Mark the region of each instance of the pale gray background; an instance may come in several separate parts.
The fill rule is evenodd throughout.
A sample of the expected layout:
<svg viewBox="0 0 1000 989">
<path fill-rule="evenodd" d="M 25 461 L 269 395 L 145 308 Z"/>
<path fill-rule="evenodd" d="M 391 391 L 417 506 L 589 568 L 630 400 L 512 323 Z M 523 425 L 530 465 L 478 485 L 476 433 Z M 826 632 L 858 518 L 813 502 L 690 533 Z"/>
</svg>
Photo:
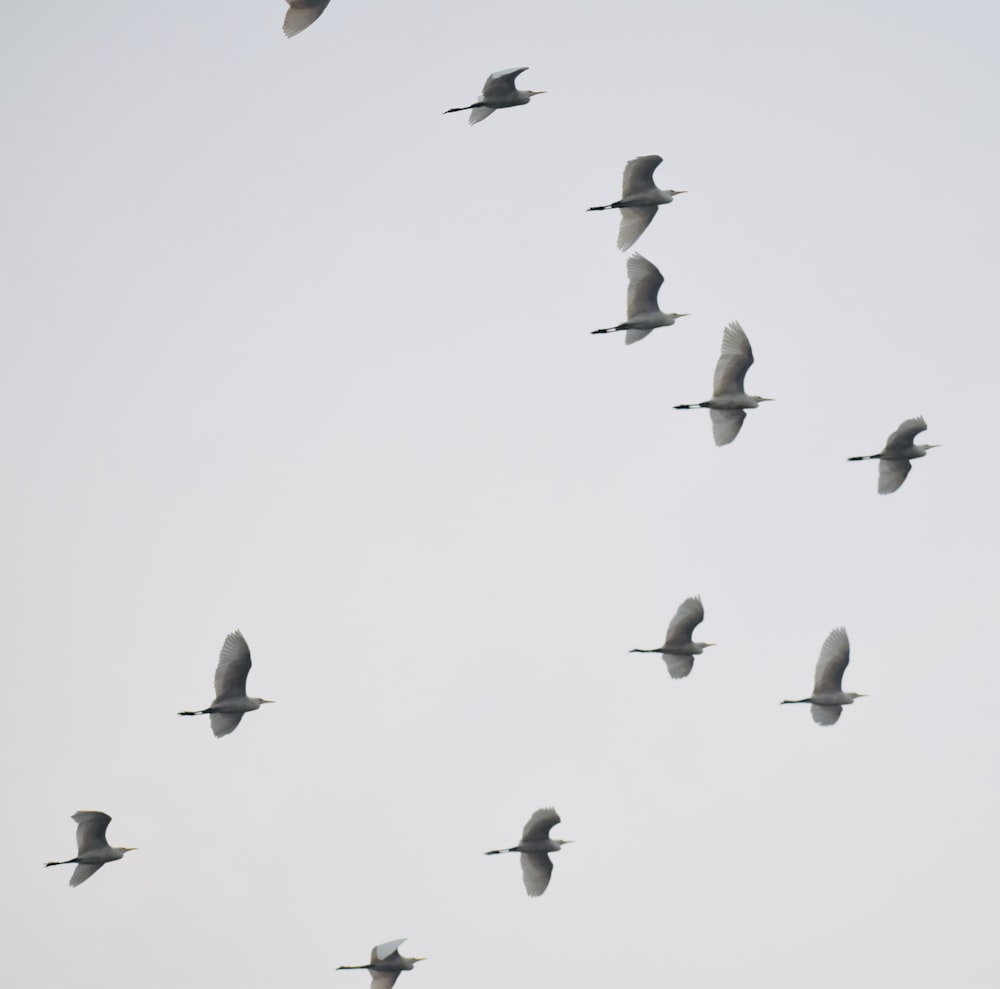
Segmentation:
<svg viewBox="0 0 1000 989">
<path fill-rule="evenodd" d="M 367 987 L 366 973 L 333 973 L 391 937 L 430 959 L 402 977 L 404 989 L 651 985 L 690 987 L 985 987 L 995 983 L 998 798 L 996 629 L 997 98 L 997 8 L 978 2 L 661 2 L 336 0 L 305 35 L 286 41 L 280 0 L 62 3 L 10 4 L 3 40 L 2 396 L 4 437 L 4 879 L 0 981 L 13 987 Z M 618 216 L 584 211 L 617 197 L 626 159 L 660 153 L 659 183 L 691 191 L 661 212 L 636 247 L 664 271 L 663 307 L 694 314 L 633 347 L 587 332 L 625 317 L 625 257 L 614 249 Z M 740 319 L 758 355 L 747 386 L 778 400 L 752 413 L 734 446 L 715 449 L 707 414 L 669 408 L 708 397 L 723 325 Z M 276 700 L 222 741 L 176 711 L 209 703 L 218 648 L 238 626 L 254 652 L 251 692 Z M 845 689 L 870 693 L 828 730 L 778 700 L 806 695 L 822 640 L 840 623 L 853 642 Z M 480 853 L 515 841 L 531 811 L 552 803 L 564 817 L 553 883 L 541 901 L 524 896 L 517 862 Z M 719 643 L 682 683 L 630 646 L 656 646 L 677 603 L 697 592 L 707 608 L 699 637 Z M 922 413 L 939 443 L 896 495 L 877 497 L 877 466 L 844 459 L 878 450 L 901 420 Z M 72 812 L 107 810 L 111 843 L 140 846 L 76 890 L 44 861 L 74 855 Z M 473 101 L 489 71 L 529 64 L 520 84 L 550 93 L 475 126 L 441 110 Z"/>
</svg>

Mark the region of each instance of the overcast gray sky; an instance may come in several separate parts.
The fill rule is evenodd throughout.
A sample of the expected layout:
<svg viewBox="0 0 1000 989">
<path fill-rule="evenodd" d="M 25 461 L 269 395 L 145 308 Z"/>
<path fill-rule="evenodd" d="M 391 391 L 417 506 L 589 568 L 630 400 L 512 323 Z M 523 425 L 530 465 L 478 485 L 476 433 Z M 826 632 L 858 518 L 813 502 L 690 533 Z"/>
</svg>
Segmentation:
<svg viewBox="0 0 1000 989">
<path fill-rule="evenodd" d="M 602 989 L 627 982 L 691 988 L 988 987 L 995 979 L 998 792 L 995 406 L 999 11 L 984 2 L 571 2 L 567 0 L 333 2 L 314 27 L 286 41 L 281 0 L 82 4 L 19 4 L 0 43 L 6 196 L 0 233 L 4 484 L 4 884 L 0 981 L 15 988 L 367 987 L 366 972 L 333 973 L 392 937 L 428 960 L 402 976 L 402 989 Z M 634 346 L 587 332 L 625 318 L 625 256 L 616 250 L 617 216 L 585 209 L 617 198 L 625 161 L 657 153 L 659 184 L 690 191 L 659 214 L 635 247 L 663 270 L 662 308 L 693 314 Z M 740 320 L 757 354 L 747 388 L 777 400 L 753 412 L 733 446 L 715 448 L 707 414 L 670 408 L 708 397 L 724 324 Z M 210 703 L 217 651 L 240 627 L 255 657 L 249 691 L 275 700 L 223 740 L 175 712 Z M 807 695 L 821 643 L 840 624 L 853 644 L 844 688 L 869 694 L 827 730 L 780 699 Z M 552 885 L 537 902 L 525 897 L 516 860 L 481 853 L 514 842 L 531 811 L 552 804 L 563 817 Z M 74 855 L 72 812 L 107 810 L 111 843 L 140 848 L 75 890 L 46 860 Z M 686 681 L 671 681 L 659 658 L 627 651 L 657 645 L 678 602 L 695 593 L 706 605 L 699 637 L 716 643 Z M 845 458 L 878 450 L 901 420 L 923 414 L 934 449 L 893 496 L 876 495 L 877 466 Z M 490 71 L 528 64 L 520 84 L 548 93 L 475 126 L 441 110 L 473 101 Z"/>
</svg>

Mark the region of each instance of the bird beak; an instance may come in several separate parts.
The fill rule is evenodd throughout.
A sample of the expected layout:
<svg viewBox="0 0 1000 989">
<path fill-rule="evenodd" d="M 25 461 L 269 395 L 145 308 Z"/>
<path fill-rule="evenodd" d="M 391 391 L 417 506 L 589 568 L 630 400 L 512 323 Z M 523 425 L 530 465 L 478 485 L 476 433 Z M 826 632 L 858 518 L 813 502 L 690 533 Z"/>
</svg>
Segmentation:
<svg viewBox="0 0 1000 989">
<path fill-rule="evenodd" d="M 423 960 L 427 960 L 426 958 L 422 957 L 416 957 L 411 959 L 414 962 L 422 961 Z"/>
<path fill-rule="evenodd" d="M 684 317 L 689 315 L 691 314 L 675 314 L 675 318 L 679 318 Z"/>
<path fill-rule="evenodd" d="M 270 703 L 276 703 L 272 700 L 268 700 L 262 699 L 260 701 L 261 704 Z"/>
<path fill-rule="evenodd" d="M 708 647 L 717 645 L 714 643 L 702 643 L 703 647 Z"/>
<path fill-rule="evenodd" d="M 933 448 L 937 448 L 941 446 L 940 444 L 928 444 L 927 447 L 928 449 Z"/>
<path fill-rule="evenodd" d="M 530 96 L 540 95 L 544 95 L 548 91 L 530 91 Z"/>
<path fill-rule="evenodd" d="M 687 190 L 673 190 L 673 195 L 685 194 Z"/>
<path fill-rule="evenodd" d="M 774 401 L 774 399 L 770 398 L 759 398 L 758 401 L 759 402 Z"/>
<path fill-rule="evenodd" d="M 138 850 L 138 848 L 132 847 L 130 848 L 125 848 L 124 851 L 128 852 L 126 851 Z"/>
</svg>

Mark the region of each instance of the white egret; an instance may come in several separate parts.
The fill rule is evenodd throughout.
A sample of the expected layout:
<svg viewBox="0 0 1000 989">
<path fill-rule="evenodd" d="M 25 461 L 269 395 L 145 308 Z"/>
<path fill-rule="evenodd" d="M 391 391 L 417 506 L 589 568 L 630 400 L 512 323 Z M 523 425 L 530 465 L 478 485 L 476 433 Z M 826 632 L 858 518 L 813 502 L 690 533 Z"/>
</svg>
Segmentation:
<svg viewBox="0 0 1000 989">
<path fill-rule="evenodd" d="M 416 957 L 412 958 L 401 956 L 398 952 L 398 947 L 407 939 L 403 938 L 378 945 L 372 949 L 370 963 L 366 965 L 346 965 L 338 966 L 338 970 L 347 969 L 368 969 L 372 974 L 371 989 L 391 989 L 401 972 L 412 970 L 416 962 L 427 959 Z"/>
<path fill-rule="evenodd" d="M 679 405 L 674 409 L 709 408 L 711 416 L 715 443 L 718 447 L 731 443 L 739 433 L 746 415 L 744 410 L 758 407 L 759 403 L 773 400 L 746 393 L 744 387 L 745 374 L 755 360 L 749 341 L 739 322 L 731 322 L 724 331 L 721 353 L 715 369 L 712 399 L 699 403 Z"/>
<path fill-rule="evenodd" d="M 849 643 L 846 630 L 842 627 L 833 630 L 824 642 L 816 667 L 813 695 L 799 700 L 783 700 L 781 704 L 810 703 L 813 720 L 820 725 L 826 726 L 833 725 L 839 719 L 843 705 L 850 704 L 857 698 L 867 695 L 842 691 L 842 678 L 849 661 Z"/>
<path fill-rule="evenodd" d="M 625 344 L 629 345 L 647 336 L 654 328 L 673 325 L 676 319 L 689 314 L 663 313 L 658 306 L 658 292 L 663 283 L 663 277 L 655 265 L 636 252 L 628 258 L 627 265 L 629 284 L 627 298 L 627 321 L 612 327 L 593 330 L 591 334 L 603 334 L 625 330 Z"/>
<path fill-rule="evenodd" d="M 203 710 L 179 712 L 182 716 L 209 714 L 212 730 L 216 737 L 222 737 L 234 731 L 245 713 L 256 710 L 263 704 L 274 702 L 262 698 L 248 697 L 246 693 L 246 682 L 251 666 L 251 658 L 249 648 L 241 632 L 238 630 L 228 635 L 221 650 L 215 676 L 215 688 L 216 696 L 211 706 Z"/>
<path fill-rule="evenodd" d="M 588 211 L 598 211 L 617 208 L 621 210 L 621 221 L 617 245 L 623 251 L 631 247 L 646 229 L 656 214 L 659 206 L 671 203 L 676 195 L 683 194 L 685 190 L 660 189 L 654 184 L 652 174 L 664 159 L 657 155 L 648 155 L 631 159 L 624 168 L 621 199 L 608 205 L 591 207 Z"/>
<path fill-rule="evenodd" d="M 873 455 L 849 457 L 849 461 L 876 459 L 880 460 L 879 471 L 878 494 L 894 493 L 904 482 L 911 468 L 911 460 L 925 456 L 927 450 L 940 446 L 936 444 L 923 444 L 915 445 L 913 441 L 916 435 L 928 428 L 923 417 L 917 417 L 903 422 L 889 437 L 883 450 L 879 453 Z"/>
<path fill-rule="evenodd" d="M 704 620 L 704 611 L 700 596 L 687 598 L 679 607 L 669 625 L 663 646 L 652 649 L 633 649 L 629 652 L 644 653 L 660 653 L 672 678 L 684 678 L 691 672 L 695 656 L 715 643 L 695 642 L 691 638 L 694 628 Z"/>
<path fill-rule="evenodd" d="M 284 19 L 283 30 L 286 37 L 291 38 L 304 30 L 317 20 L 329 4 L 330 0 L 287 0 L 289 8 Z"/>
<path fill-rule="evenodd" d="M 516 77 L 527 70 L 527 66 L 494 72 L 489 76 L 484 84 L 479 100 L 468 106 L 448 109 L 444 113 L 450 113 L 471 110 L 469 121 L 470 125 L 474 125 L 489 116 L 496 109 L 517 106 L 528 103 L 532 96 L 544 94 L 545 91 L 518 90 L 515 86 Z"/>
<path fill-rule="evenodd" d="M 59 862 L 47 862 L 45 867 L 75 863 L 76 867 L 69 881 L 70 887 L 76 887 L 85 881 L 106 863 L 121 859 L 126 852 L 138 849 L 125 847 L 110 847 L 106 839 L 106 829 L 112 818 L 107 814 L 97 811 L 79 811 L 71 817 L 77 824 L 77 838 L 78 854 L 75 858 Z"/>
<path fill-rule="evenodd" d="M 510 848 L 487 851 L 486 856 L 510 852 L 521 852 L 520 856 L 524 886 L 529 896 L 536 897 L 544 893 L 550 881 L 553 866 L 548 853 L 557 851 L 572 840 L 551 839 L 549 835 L 550 829 L 562 820 L 553 807 L 538 809 L 525 825 L 520 843 Z"/>
</svg>

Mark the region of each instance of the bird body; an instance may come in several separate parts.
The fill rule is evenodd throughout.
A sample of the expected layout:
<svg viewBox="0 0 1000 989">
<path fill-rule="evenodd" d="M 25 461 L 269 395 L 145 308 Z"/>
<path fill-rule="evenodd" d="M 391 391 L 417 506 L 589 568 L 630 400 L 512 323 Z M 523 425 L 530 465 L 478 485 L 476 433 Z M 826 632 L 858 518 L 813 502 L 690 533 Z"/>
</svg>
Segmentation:
<svg viewBox="0 0 1000 989">
<path fill-rule="evenodd" d="M 625 330 L 625 344 L 629 345 L 642 339 L 657 327 L 673 325 L 676 319 L 688 314 L 664 313 L 658 307 L 658 293 L 664 279 L 657 267 L 636 252 L 627 260 L 627 271 L 629 279 L 626 320 L 616 326 L 594 330 L 591 334 L 603 334 Z"/>
<path fill-rule="evenodd" d="M 221 650 L 215 676 L 215 700 L 208 708 L 198 711 L 178 712 L 184 716 L 206 714 L 210 715 L 211 728 L 216 737 L 222 737 L 234 731 L 245 713 L 257 710 L 263 704 L 274 702 L 246 695 L 246 681 L 252 664 L 248 644 L 239 629 L 228 635 Z"/>
<path fill-rule="evenodd" d="M 813 720 L 824 727 L 834 724 L 839 718 L 844 705 L 852 704 L 856 698 L 867 695 L 842 691 L 842 677 L 849 662 L 849 640 L 845 629 L 841 627 L 833 630 L 824 642 L 816 667 L 813 694 L 809 697 L 797 700 L 784 700 L 781 704 L 810 703 Z"/>
<path fill-rule="evenodd" d="M 756 408 L 761 403 L 772 399 L 746 394 L 744 383 L 746 372 L 755 361 L 749 341 L 740 324 L 734 321 L 725 328 L 720 356 L 715 369 L 712 398 L 703 402 L 674 406 L 675 409 L 709 408 L 712 421 L 714 439 L 717 446 L 726 445 L 734 440 L 739 433 L 745 419 L 745 410 Z"/>
<path fill-rule="evenodd" d="M 329 4 L 330 0 L 287 0 L 289 8 L 284 19 L 283 30 L 286 37 L 291 38 L 304 30 L 317 20 Z"/>
<path fill-rule="evenodd" d="M 704 649 L 715 643 L 696 642 L 691 639 L 694 628 L 704 620 L 704 611 L 700 597 L 687 598 L 679 607 L 668 628 L 663 646 L 651 649 L 633 649 L 629 652 L 646 653 L 660 653 L 672 678 L 682 678 L 687 676 L 693 667 L 694 657 L 702 653 Z"/>
<path fill-rule="evenodd" d="M 487 851 L 485 855 L 492 855 L 519 851 L 524 885 L 528 896 L 535 897 L 542 895 L 548 886 L 553 868 L 549 853 L 559 851 L 564 844 L 571 843 L 571 840 L 551 839 L 549 835 L 550 829 L 561 821 L 553 807 L 538 809 L 531 817 L 523 829 L 521 841 L 513 847 Z"/>
<path fill-rule="evenodd" d="M 46 867 L 57 865 L 75 863 L 76 867 L 69 881 L 71 888 L 80 885 L 106 863 L 123 858 L 125 853 L 136 848 L 109 846 L 106 839 L 106 829 L 111 820 L 111 816 L 99 811 L 79 811 L 71 817 L 77 824 L 77 835 L 78 855 L 70 860 L 46 862 Z"/>
<path fill-rule="evenodd" d="M 682 194 L 684 190 L 659 189 L 653 181 L 652 175 L 663 159 L 657 155 L 648 155 L 631 159 L 623 171 L 622 198 L 605 206 L 590 207 L 588 211 L 598 211 L 617 208 L 621 210 L 621 221 L 617 245 L 620 250 L 626 250 L 634 244 L 655 217 L 659 206 L 671 203 L 676 195 Z"/>
<path fill-rule="evenodd" d="M 849 461 L 876 459 L 880 460 L 879 471 L 878 494 L 887 494 L 896 491 L 904 482 L 911 468 L 911 460 L 924 457 L 929 449 L 935 448 L 938 444 L 914 444 L 913 441 L 917 434 L 926 430 L 927 426 L 923 416 L 906 420 L 890 435 L 883 450 L 877 454 L 861 456 L 849 457 Z"/>
<path fill-rule="evenodd" d="M 391 989 L 401 972 L 412 970 L 416 962 L 427 959 L 416 957 L 407 957 L 399 955 L 398 948 L 407 939 L 403 938 L 377 945 L 372 949 L 370 962 L 365 965 L 346 965 L 338 966 L 338 970 L 357 969 L 368 969 L 372 974 L 371 989 Z"/>
<path fill-rule="evenodd" d="M 527 67 L 512 68 L 491 73 L 484 84 L 479 100 L 468 106 L 448 109 L 444 114 L 471 110 L 469 121 L 470 125 L 474 125 L 487 117 L 497 109 L 527 104 L 532 96 L 544 94 L 545 91 L 518 90 L 515 85 L 516 77 L 527 71 Z"/>
</svg>

